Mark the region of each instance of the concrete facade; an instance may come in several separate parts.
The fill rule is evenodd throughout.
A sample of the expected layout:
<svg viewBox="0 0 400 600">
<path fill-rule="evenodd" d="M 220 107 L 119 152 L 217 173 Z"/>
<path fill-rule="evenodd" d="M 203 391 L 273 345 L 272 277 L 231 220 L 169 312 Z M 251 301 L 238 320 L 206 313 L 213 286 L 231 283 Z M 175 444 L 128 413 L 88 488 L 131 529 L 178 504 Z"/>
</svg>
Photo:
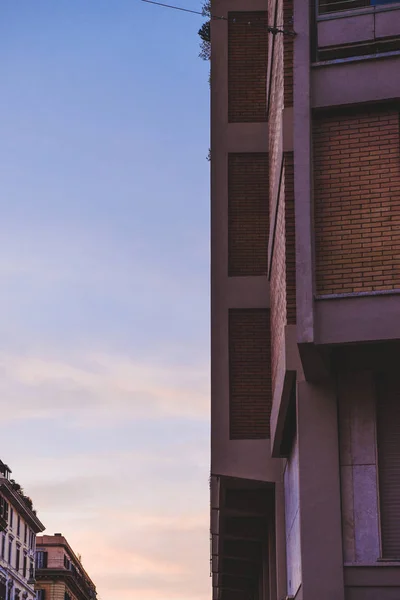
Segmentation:
<svg viewBox="0 0 400 600">
<path fill-rule="evenodd" d="M 37 538 L 36 555 L 36 581 L 35 585 L 37 600 L 96 600 L 97 595 L 95 585 L 83 567 L 80 559 L 74 552 L 62 534 L 40 536 Z"/>
<path fill-rule="evenodd" d="M 400 3 L 368 0 L 212 0 L 211 33 L 211 515 L 213 600 L 318 600 L 387 600 L 400 598 L 400 378 L 397 359 L 400 344 Z"/>
</svg>

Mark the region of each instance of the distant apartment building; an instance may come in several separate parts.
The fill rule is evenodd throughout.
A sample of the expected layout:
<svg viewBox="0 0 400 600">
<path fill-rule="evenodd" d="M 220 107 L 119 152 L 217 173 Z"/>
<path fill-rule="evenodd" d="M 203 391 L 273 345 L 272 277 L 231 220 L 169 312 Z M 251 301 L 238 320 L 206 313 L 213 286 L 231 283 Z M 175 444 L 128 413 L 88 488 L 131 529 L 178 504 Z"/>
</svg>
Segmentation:
<svg viewBox="0 0 400 600">
<path fill-rule="evenodd" d="M 83 567 L 81 561 L 71 548 L 62 534 L 57 533 L 53 535 L 46 535 L 38 537 L 36 543 L 36 586 L 37 600 L 96 600 L 96 587 Z"/>
<path fill-rule="evenodd" d="M 44 527 L 38 518 L 33 508 L 31 499 L 25 495 L 20 485 L 10 478 L 11 469 L 0 460 L 0 600 L 35 600 L 34 577 L 34 563 L 36 534 L 43 531 Z"/>
<path fill-rule="evenodd" d="M 211 42 L 211 466 L 212 600 L 400 600 L 400 590 L 400 21 L 400 2 L 377 0 L 212 0 Z"/>
</svg>

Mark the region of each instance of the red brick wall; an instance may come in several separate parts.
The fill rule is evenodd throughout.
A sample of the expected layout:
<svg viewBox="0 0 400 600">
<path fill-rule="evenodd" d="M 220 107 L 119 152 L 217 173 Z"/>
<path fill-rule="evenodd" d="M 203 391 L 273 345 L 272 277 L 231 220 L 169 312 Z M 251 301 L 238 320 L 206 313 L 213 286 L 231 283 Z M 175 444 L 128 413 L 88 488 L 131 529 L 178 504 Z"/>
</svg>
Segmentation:
<svg viewBox="0 0 400 600">
<path fill-rule="evenodd" d="M 284 162 L 284 167 L 277 211 L 276 220 L 270 278 L 271 320 L 272 374 L 272 388 L 274 390 L 281 351 L 284 341 L 285 325 L 296 323 L 296 294 L 295 237 L 294 198 L 294 184 L 293 153 L 285 153 Z"/>
<path fill-rule="evenodd" d="M 284 52 L 284 103 L 285 107 L 293 106 L 293 47 L 294 37 L 287 35 L 283 36 Z M 283 25 L 285 30 L 289 31 L 293 31 L 293 0 L 283 0 Z"/>
<path fill-rule="evenodd" d="M 293 152 L 287 152 L 285 155 L 285 169 L 284 173 L 285 191 L 285 232 L 286 254 L 286 295 L 287 299 L 286 308 L 286 318 L 287 324 L 296 324 L 296 258 L 295 235 L 295 209 L 294 186 L 294 161 Z"/>
<path fill-rule="evenodd" d="M 256 439 L 269 437 L 269 424 L 272 400 L 271 387 L 270 319 L 268 309 L 230 309 L 229 314 L 229 364 L 230 386 L 230 439 Z"/>
<path fill-rule="evenodd" d="M 400 195 L 399 114 L 397 110 L 385 110 L 326 116 L 314 119 L 313 131 L 314 153 L 314 195 L 316 262 L 316 287 L 318 295 L 365 292 L 400 289 Z"/>
<path fill-rule="evenodd" d="M 272 367 L 272 389 L 274 390 L 277 377 L 279 361 L 284 345 L 285 325 L 295 323 L 296 318 L 295 287 L 294 202 L 293 161 L 292 153 L 282 154 L 283 116 L 284 108 L 293 104 L 293 39 L 287 35 L 278 34 L 270 37 L 270 51 L 272 59 L 269 82 L 269 117 L 270 203 L 270 219 L 274 218 L 274 237 L 272 249 L 270 279 Z M 269 20 L 272 25 L 276 21 L 277 26 L 290 30 L 293 11 L 292 0 L 269 0 Z M 282 180 L 280 185 L 281 169 L 282 171 Z"/>
<path fill-rule="evenodd" d="M 228 260 L 229 276 L 246 276 L 267 275 L 268 236 L 269 232 L 268 181 L 268 153 L 236 153 L 228 155 Z"/>
<path fill-rule="evenodd" d="M 250 11 L 248 12 L 230 12 L 228 16 L 228 116 L 229 122 L 263 122 L 267 121 L 266 106 L 266 85 L 268 41 L 267 26 L 267 11 Z"/>
<path fill-rule="evenodd" d="M 269 100 L 269 133 L 270 177 L 270 206 L 273 213 L 273 207 L 276 202 L 277 182 L 275 178 L 279 173 L 282 157 L 279 151 L 282 147 L 280 141 L 282 136 L 284 99 L 283 37 L 279 34 L 273 37 L 270 33 L 271 46 L 270 50 L 272 63 L 270 67 L 269 88 L 267 92 Z M 282 0 L 279 0 L 277 8 L 277 24 L 282 23 L 283 17 L 283 7 Z M 274 23 L 276 2 L 270 0 L 269 5 L 269 11 L 271 22 Z"/>
<path fill-rule="evenodd" d="M 284 185 L 282 185 L 280 191 L 278 209 L 276 217 L 276 221 L 273 252 L 270 277 L 271 334 L 272 381 L 272 389 L 275 390 L 276 379 L 280 355 L 284 340 L 284 327 L 286 323 L 286 271 L 285 264 L 286 260 L 285 253 L 285 205 L 284 201 L 285 195 Z"/>
</svg>

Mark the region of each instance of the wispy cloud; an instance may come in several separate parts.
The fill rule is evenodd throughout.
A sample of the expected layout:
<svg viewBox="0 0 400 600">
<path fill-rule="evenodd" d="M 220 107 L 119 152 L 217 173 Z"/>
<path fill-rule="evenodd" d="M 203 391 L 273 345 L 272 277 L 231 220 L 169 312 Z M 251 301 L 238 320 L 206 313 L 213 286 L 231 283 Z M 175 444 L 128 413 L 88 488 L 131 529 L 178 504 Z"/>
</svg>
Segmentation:
<svg viewBox="0 0 400 600">
<path fill-rule="evenodd" d="M 128 418 L 138 418 L 170 416 L 208 418 L 208 366 L 195 368 L 183 365 L 140 362 L 125 356 L 115 356 L 95 353 L 68 360 L 55 360 L 50 357 L 11 355 L 0 355 L 0 390 L 4 403 L 1 420 L 10 420 L 30 417 L 38 419 L 44 416 L 63 415 L 88 426 L 104 419 L 110 419 L 115 422 Z"/>
</svg>

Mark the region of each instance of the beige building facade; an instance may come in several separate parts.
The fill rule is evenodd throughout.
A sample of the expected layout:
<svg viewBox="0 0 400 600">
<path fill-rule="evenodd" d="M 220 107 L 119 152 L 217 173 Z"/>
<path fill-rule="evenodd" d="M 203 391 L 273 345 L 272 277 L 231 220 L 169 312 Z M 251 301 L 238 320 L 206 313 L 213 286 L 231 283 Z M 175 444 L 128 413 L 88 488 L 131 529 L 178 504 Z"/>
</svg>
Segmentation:
<svg viewBox="0 0 400 600">
<path fill-rule="evenodd" d="M 36 587 L 37 600 L 96 600 L 97 595 L 95 586 L 83 567 L 81 561 L 69 545 L 65 537 L 60 534 L 44 535 L 37 538 L 36 557 Z"/>
<path fill-rule="evenodd" d="M 34 566 L 36 539 L 36 535 L 44 530 L 44 526 L 39 520 L 33 507 L 31 499 L 25 495 L 20 485 L 11 478 L 11 471 L 7 465 L 0 461 L 0 600 L 35 600 L 34 577 Z"/>
</svg>

